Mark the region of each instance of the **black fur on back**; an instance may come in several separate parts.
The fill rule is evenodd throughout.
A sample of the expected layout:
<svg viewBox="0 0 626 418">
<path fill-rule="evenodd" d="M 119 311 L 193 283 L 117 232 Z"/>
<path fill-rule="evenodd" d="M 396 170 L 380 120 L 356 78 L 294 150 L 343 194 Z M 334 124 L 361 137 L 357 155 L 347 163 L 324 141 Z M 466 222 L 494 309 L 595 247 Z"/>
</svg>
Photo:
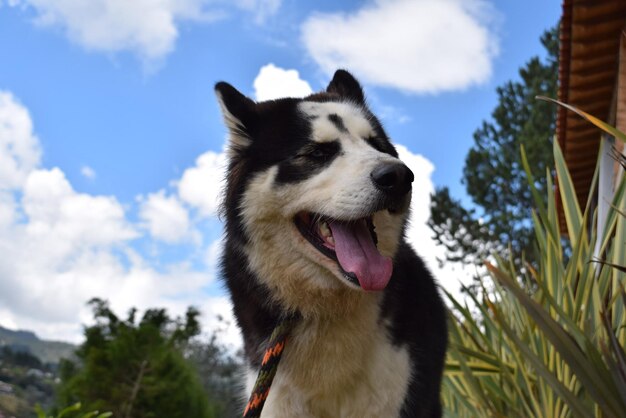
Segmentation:
<svg viewBox="0 0 626 418">
<path fill-rule="evenodd" d="M 394 260 L 394 272 L 385 292 L 382 308 L 383 317 L 388 318 L 390 324 L 389 331 L 395 345 L 408 345 L 411 358 L 416 369 L 409 387 L 401 417 L 440 417 L 442 413 L 439 396 L 447 342 L 446 312 L 433 279 L 422 260 L 408 244 L 403 241 Z"/>
</svg>

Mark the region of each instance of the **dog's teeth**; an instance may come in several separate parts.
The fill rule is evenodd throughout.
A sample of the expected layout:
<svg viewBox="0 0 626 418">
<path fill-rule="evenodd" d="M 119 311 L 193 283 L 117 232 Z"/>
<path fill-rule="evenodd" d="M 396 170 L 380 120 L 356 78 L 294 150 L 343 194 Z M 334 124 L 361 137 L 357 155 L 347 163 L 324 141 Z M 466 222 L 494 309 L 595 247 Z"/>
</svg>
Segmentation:
<svg viewBox="0 0 626 418">
<path fill-rule="evenodd" d="M 332 237 L 332 233 L 329 227 L 327 222 L 321 222 L 319 225 L 320 233 L 322 237 L 327 238 L 331 243 Z"/>
<path fill-rule="evenodd" d="M 332 235 L 328 237 L 327 236 L 327 241 L 334 246 L 335 244 L 334 237 L 333 239 Z"/>
</svg>

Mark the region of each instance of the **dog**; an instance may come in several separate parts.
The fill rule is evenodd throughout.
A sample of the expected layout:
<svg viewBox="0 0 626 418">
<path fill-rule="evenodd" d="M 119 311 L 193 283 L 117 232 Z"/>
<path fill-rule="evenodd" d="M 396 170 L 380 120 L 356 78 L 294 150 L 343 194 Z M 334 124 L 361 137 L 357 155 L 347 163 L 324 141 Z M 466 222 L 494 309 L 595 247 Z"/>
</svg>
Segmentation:
<svg viewBox="0 0 626 418">
<path fill-rule="evenodd" d="M 349 72 L 338 69 L 325 91 L 305 97 L 255 102 L 224 81 L 214 86 L 229 134 L 227 175 L 222 208 L 225 225 L 225 240 L 221 263 L 222 274 L 232 299 L 235 318 L 243 336 L 248 390 L 252 389 L 270 334 L 281 318 L 294 315 L 297 319 L 284 350 L 262 417 L 441 417 L 440 389 L 447 341 L 446 312 L 432 275 L 404 238 L 414 175 L 402 162 L 380 123 L 367 106 L 361 85 Z"/>
</svg>

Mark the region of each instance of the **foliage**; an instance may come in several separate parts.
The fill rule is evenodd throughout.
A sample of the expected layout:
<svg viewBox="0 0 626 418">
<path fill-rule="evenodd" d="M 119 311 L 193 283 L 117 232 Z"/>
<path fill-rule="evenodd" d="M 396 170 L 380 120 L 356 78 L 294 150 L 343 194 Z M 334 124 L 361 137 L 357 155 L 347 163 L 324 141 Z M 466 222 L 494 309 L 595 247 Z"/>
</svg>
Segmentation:
<svg viewBox="0 0 626 418">
<path fill-rule="evenodd" d="M 66 406 L 80 401 L 89 410 L 111 411 L 115 417 L 127 418 L 169 417 L 214 417 L 214 412 L 201 386 L 196 373 L 182 355 L 191 338 L 199 334 L 200 328 L 197 318 L 200 312 L 190 307 L 184 319 L 171 320 L 164 309 L 148 309 L 140 321 L 136 322 L 136 310 L 132 309 L 125 320 L 118 318 L 109 308 L 107 302 L 94 298 L 90 303 L 93 308 L 96 324 L 85 329 L 86 340 L 76 352 L 79 362 L 65 360 L 61 365 L 61 384 L 59 388 L 59 403 Z"/>
<path fill-rule="evenodd" d="M 20 367 L 28 368 L 43 369 L 44 366 L 39 358 L 34 355 L 29 351 L 16 349 L 8 346 L 4 346 L 0 348 L 0 364 L 7 364 Z"/>
<path fill-rule="evenodd" d="M 463 173 L 463 183 L 477 210 L 464 207 L 460 201 L 451 197 L 447 188 L 438 188 L 432 198 L 429 225 L 438 244 L 446 247 L 446 261 L 478 264 L 495 249 L 501 254 L 512 247 L 517 265 L 521 264 L 521 254 L 525 253 L 526 259 L 532 260 L 534 256 L 530 212 L 532 199 L 518 151 L 521 144 L 525 147 L 534 177 L 537 181 L 534 185 L 540 193 L 545 193 L 547 185 L 544 175 L 547 169 L 553 169 L 549 140 L 554 132 L 556 114 L 551 104 L 534 100 L 537 95 L 556 96 L 558 65 L 558 32 L 556 27 L 543 34 L 541 41 L 548 53 L 546 61 L 534 56 L 520 71 L 521 82 L 510 81 L 497 89 L 499 103 L 492 114 L 492 120 L 483 122 L 482 126 L 474 132 L 474 144 L 466 157 Z"/>
<path fill-rule="evenodd" d="M 198 372 L 201 383 L 208 395 L 214 400 L 216 415 L 222 418 L 233 418 L 240 417 L 244 406 L 243 394 L 240 379 L 243 373 L 242 368 L 242 353 L 233 353 L 220 343 L 221 328 L 213 332 L 208 342 L 192 341 L 186 349 L 186 356 Z"/>
<path fill-rule="evenodd" d="M 443 388 L 443 398 L 448 416 L 465 417 L 620 417 L 626 410 L 626 295 L 624 288 L 626 277 L 626 199 L 624 195 L 626 183 L 623 179 L 617 190 L 605 225 L 597 229 L 590 198 L 584 211 L 579 206 L 561 151 L 555 141 L 554 158 L 571 246 L 571 255 L 567 257 L 561 243 L 555 196 L 550 173 L 546 177 L 544 190 L 539 190 L 528 162 L 529 156 L 522 151 L 522 161 L 529 179 L 536 209 L 532 211 L 534 238 L 539 249 L 535 268 L 527 264 L 525 271 L 520 271 L 511 259 L 497 258 L 494 264 L 486 263 L 491 277 L 490 290 L 483 288 L 481 297 L 470 294 L 471 304 L 463 304 L 448 295 L 452 305 L 450 345 Z M 525 275 L 536 285 L 531 290 L 527 284 L 530 280 L 518 280 Z M 596 245 L 603 260 L 593 258 Z M 596 187 L 598 168 L 592 184 Z"/>
<path fill-rule="evenodd" d="M 3 413 L 9 416 L 28 417 L 33 416 L 34 412 L 33 405 L 38 404 L 48 407 L 52 405 L 54 398 L 54 388 L 55 368 L 51 364 L 44 365 L 41 360 L 30 352 L 28 346 L 18 344 L 10 346 L 3 346 L 0 350 L 0 417 Z"/>
<path fill-rule="evenodd" d="M 36 410 L 37 418 L 61 418 L 69 416 L 69 414 L 80 411 L 82 407 L 80 403 L 75 404 L 61 410 L 56 416 L 50 416 L 45 413 L 39 406 L 36 406 Z M 108 418 L 112 416 L 112 413 L 109 412 L 101 413 L 98 411 L 92 411 L 79 415 L 79 418 Z"/>
<path fill-rule="evenodd" d="M 23 399 L 19 397 L 14 394 L 0 393 L 0 416 L 19 417 L 24 417 L 32 415 L 32 409 L 28 403 Z"/>
</svg>

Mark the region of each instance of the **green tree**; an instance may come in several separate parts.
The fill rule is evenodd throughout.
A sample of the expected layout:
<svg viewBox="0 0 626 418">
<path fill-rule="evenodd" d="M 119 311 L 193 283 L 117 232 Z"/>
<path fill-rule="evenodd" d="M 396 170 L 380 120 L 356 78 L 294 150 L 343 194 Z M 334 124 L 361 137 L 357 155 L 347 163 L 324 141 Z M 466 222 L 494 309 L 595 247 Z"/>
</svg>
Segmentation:
<svg viewBox="0 0 626 418">
<path fill-rule="evenodd" d="M 9 365 L 27 368 L 39 369 L 40 370 L 44 369 L 44 366 L 40 359 L 34 355 L 28 350 L 12 348 L 8 346 L 2 346 L 0 349 L 0 362 L 5 365 Z"/>
<path fill-rule="evenodd" d="M 93 309 L 96 324 L 85 329 L 86 340 L 76 352 L 78 361 L 63 360 L 61 367 L 61 383 L 58 391 L 59 405 L 69 405 L 80 401 L 86 410 L 111 411 L 115 417 L 124 418 L 190 417 L 207 418 L 217 416 L 201 385 L 196 372 L 182 354 L 192 338 L 199 334 L 198 311 L 193 308 L 189 308 L 184 319 L 170 319 L 164 309 L 148 309 L 140 321 L 136 323 L 136 310 L 132 309 L 125 320 L 119 318 L 110 310 L 106 301 L 94 299 L 89 302 Z"/>
<path fill-rule="evenodd" d="M 531 215 L 532 197 L 520 159 L 520 146 L 524 145 L 539 193 L 544 193 L 546 186 L 546 170 L 553 170 L 550 138 L 554 135 L 556 113 L 554 105 L 534 99 L 536 95 L 555 97 L 557 92 L 558 58 L 558 26 L 542 34 L 541 41 L 547 52 L 547 58 L 533 57 L 519 71 L 521 81 L 510 81 L 497 88 L 499 102 L 488 121 L 483 121 L 482 126 L 474 132 L 474 144 L 466 156 L 462 181 L 474 205 L 471 209 L 464 207 L 460 201 L 451 196 L 447 187 L 438 188 L 432 198 L 429 225 L 437 242 L 447 248 L 445 260 L 467 264 L 480 264 L 493 250 L 502 255 L 512 255 L 518 264 L 522 257 L 529 261 L 534 261 Z"/>
<path fill-rule="evenodd" d="M 243 373 L 243 354 L 240 350 L 236 353 L 224 346 L 221 342 L 221 335 L 225 330 L 219 328 L 213 331 L 208 341 L 193 340 L 186 351 L 186 356 L 199 373 L 201 383 L 205 390 L 215 402 L 217 414 L 220 418 L 233 418 L 240 417 L 245 405 L 244 393 L 242 389 L 241 377 Z M 218 317 L 219 321 L 223 321 L 222 317 Z"/>
</svg>

